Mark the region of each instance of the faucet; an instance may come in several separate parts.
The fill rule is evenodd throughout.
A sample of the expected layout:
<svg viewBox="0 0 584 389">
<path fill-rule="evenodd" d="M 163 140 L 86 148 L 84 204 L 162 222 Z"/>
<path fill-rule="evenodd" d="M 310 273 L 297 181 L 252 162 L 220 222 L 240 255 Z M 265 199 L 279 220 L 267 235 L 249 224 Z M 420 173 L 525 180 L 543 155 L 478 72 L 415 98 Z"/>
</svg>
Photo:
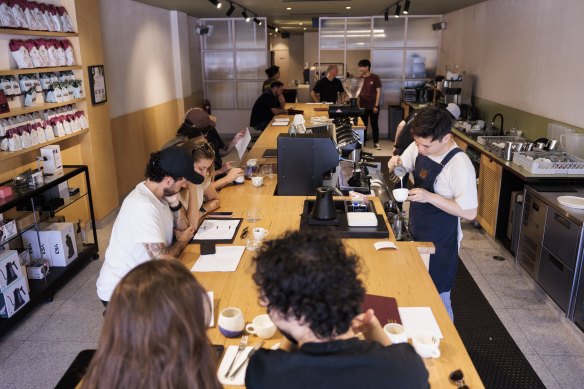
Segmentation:
<svg viewBox="0 0 584 389">
<path fill-rule="evenodd" d="M 491 124 L 491 128 L 498 128 L 494 126 L 494 122 L 497 117 L 500 117 L 500 127 L 498 133 L 495 135 L 504 135 L 504 129 L 503 125 L 504 121 L 503 116 L 501 113 L 496 113 L 492 119 Z"/>
</svg>

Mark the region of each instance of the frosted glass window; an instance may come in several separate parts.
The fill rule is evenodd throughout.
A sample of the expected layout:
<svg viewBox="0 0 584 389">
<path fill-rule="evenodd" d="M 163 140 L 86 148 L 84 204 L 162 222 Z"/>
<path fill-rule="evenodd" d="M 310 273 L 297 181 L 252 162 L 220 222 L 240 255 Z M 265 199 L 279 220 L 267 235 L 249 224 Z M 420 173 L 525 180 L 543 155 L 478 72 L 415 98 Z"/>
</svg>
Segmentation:
<svg viewBox="0 0 584 389">
<path fill-rule="evenodd" d="M 253 82 L 243 81 L 237 83 L 237 107 L 240 109 L 251 109 L 256 100 L 262 93 L 261 86 L 262 88 L 262 82 Z"/>
<path fill-rule="evenodd" d="M 440 21 L 439 17 L 427 17 L 423 18 L 408 18 L 407 37 L 407 47 L 439 47 L 441 36 L 441 30 L 435 31 L 432 28 L 432 24 Z"/>
<path fill-rule="evenodd" d="M 407 50 L 406 53 L 405 76 L 406 79 L 435 78 L 438 58 L 438 50 Z"/>
<path fill-rule="evenodd" d="M 399 49 L 395 50 L 372 50 L 372 64 L 375 64 L 374 73 L 378 75 L 382 79 L 401 79 L 403 71 L 403 49 Z"/>
<path fill-rule="evenodd" d="M 266 49 L 267 45 L 266 40 L 266 22 L 265 18 L 257 18 L 263 21 L 262 25 L 258 26 L 254 21 L 246 22 L 243 20 L 234 20 L 235 30 L 235 45 L 237 49 L 247 48 L 254 49 Z"/>
<path fill-rule="evenodd" d="M 215 109 L 235 109 L 235 93 L 233 93 L 235 89 L 235 82 L 229 81 L 225 81 L 223 82 L 206 82 L 206 92 L 205 96 L 208 96 L 212 106 Z"/>
<path fill-rule="evenodd" d="M 371 18 L 355 19 L 349 18 L 351 19 L 347 19 L 347 25 L 346 46 L 347 50 L 354 49 L 358 49 L 369 48 L 371 45 L 371 39 L 372 35 L 371 26 Z"/>
<path fill-rule="evenodd" d="M 234 78 L 234 53 L 230 51 L 228 52 L 204 52 L 203 60 L 205 77 L 206 80 L 225 80 Z"/>
<path fill-rule="evenodd" d="M 382 88 L 381 92 L 384 105 L 392 105 L 399 104 L 401 99 L 401 95 L 402 81 L 383 81 L 382 84 Z"/>
<path fill-rule="evenodd" d="M 208 34 L 203 36 L 204 49 L 229 49 L 233 48 L 233 43 L 230 32 L 229 25 L 229 21 L 209 20 L 208 18 L 204 23 L 204 25 L 209 27 L 212 26 L 212 30 Z"/>
<path fill-rule="evenodd" d="M 320 49 L 345 49 L 345 18 L 342 19 L 320 19 Z"/>
<path fill-rule="evenodd" d="M 267 67 L 266 51 L 236 51 L 236 65 L 237 79 L 262 79 L 266 78 L 265 71 Z"/>
<path fill-rule="evenodd" d="M 373 42 L 373 46 L 377 47 L 400 48 L 404 46 L 405 18 L 390 18 L 387 22 L 382 18 L 374 18 Z"/>
</svg>

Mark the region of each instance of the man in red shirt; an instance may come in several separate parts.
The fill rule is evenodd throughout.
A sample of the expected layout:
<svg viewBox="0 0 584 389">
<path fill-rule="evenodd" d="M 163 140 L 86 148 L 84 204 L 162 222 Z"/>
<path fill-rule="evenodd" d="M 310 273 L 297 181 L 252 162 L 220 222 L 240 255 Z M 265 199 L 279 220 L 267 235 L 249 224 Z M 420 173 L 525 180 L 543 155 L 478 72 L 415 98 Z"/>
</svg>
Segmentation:
<svg viewBox="0 0 584 389">
<path fill-rule="evenodd" d="M 364 59 L 358 62 L 359 70 L 364 81 L 359 97 L 359 107 L 365 109 L 365 113 L 361 117 L 365 126 L 365 141 L 367 141 L 367 127 L 370 119 L 372 129 L 374 146 L 377 150 L 381 150 L 379 143 L 379 131 L 378 120 L 380 107 L 379 106 L 381 91 L 381 82 L 379 76 L 370 72 L 371 63 L 368 59 Z"/>
</svg>

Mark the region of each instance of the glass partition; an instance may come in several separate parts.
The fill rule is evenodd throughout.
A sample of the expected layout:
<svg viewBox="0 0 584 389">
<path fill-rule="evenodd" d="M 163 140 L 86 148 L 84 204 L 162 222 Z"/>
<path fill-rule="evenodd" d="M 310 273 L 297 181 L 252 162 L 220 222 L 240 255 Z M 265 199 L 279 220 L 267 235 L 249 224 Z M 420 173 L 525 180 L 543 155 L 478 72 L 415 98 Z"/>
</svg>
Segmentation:
<svg viewBox="0 0 584 389">
<path fill-rule="evenodd" d="M 262 25 L 260 26 L 255 23 L 249 22 L 245 22 L 245 20 L 238 19 L 234 21 L 235 33 L 235 45 L 237 49 L 267 49 L 267 38 L 265 33 L 266 29 L 265 28 L 266 22 L 265 18 L 257 18 L 263 21 Z"/>
<path fill-rule="evenodd" d="M 371 47 L 371 40 L 373 35 L 371 30 L 372 24 L 371 18 L 364 18 L 360 19 L 353 18 L 347 19 L 346 28 L 346 46 L 347 50 L 356 49 L 362 49 Z"/>
<path fill-rule="evenodd" d="M 386 21 L 382 18 L 374 18 L 373 21 L 374 28 L 373 41 L 373 47 L 396 48 L 404 48 L 405 18 L 392 18 Z"/>
<path fill-rule="evenodd" d="M 320 18 L 320 26 L 319 30 L 320 34 L 320 46 L 321 50 L 332 49 L 337 49 L 345 47 L 345 18 Z"/>
<path fill-rule="evenodd" d="M 229 22 L 225 20 L 215 20 L 209 19 L 202 21 L 202 25 L 210 28 L 209 32 L 204 37 L 204 41 L 203 49 L 229 49 L 233 48 L 232 34 L 230 34 Z"/>
</svg>

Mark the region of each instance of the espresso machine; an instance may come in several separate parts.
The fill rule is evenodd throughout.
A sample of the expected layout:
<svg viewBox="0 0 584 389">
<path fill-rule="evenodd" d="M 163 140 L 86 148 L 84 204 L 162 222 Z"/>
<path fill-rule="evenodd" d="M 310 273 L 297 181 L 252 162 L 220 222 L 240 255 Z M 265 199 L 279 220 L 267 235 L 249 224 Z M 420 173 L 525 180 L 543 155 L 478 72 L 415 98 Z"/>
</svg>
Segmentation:
<svg viewBox="0 0 584 389">
<path fill-rule="evenodd" d="M 463 72 L 459 74 L 458 65 L 446 65 L 447 74 L 443 82 L 443 96 L 445 104 L 454 103 L 460 107 L 462 105 L 471 105 L 473 76 Z"/>
</svg>

